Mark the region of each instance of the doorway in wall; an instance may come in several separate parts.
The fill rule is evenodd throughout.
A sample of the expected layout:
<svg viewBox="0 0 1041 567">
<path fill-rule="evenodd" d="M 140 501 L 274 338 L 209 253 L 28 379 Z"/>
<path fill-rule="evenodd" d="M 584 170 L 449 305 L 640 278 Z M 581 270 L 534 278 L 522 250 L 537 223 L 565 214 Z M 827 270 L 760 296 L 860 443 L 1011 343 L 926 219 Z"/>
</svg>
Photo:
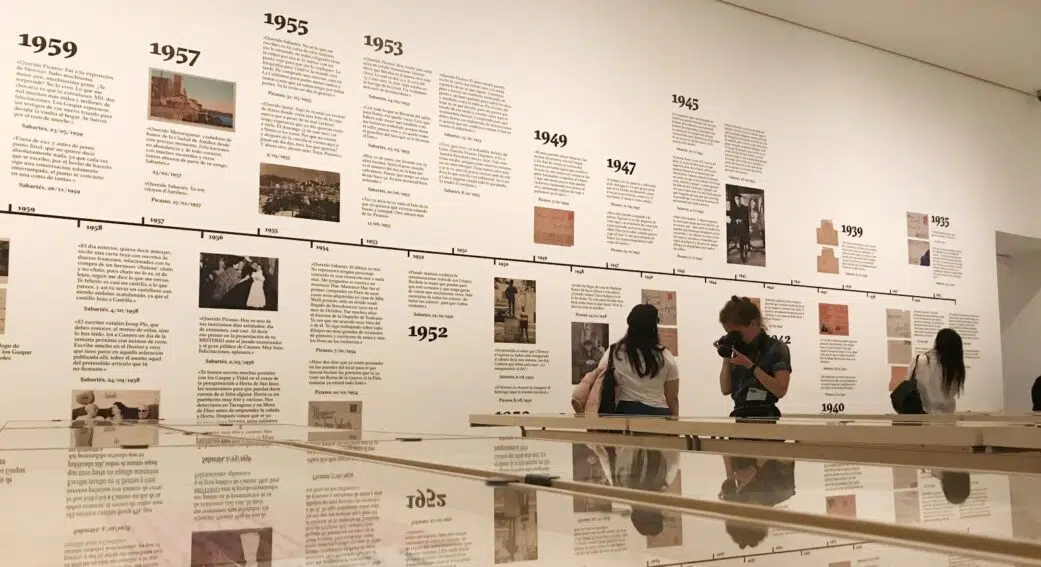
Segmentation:
<svg viewBox="0 0 1041 567">
<path fill-rule="evenodd" d="M 997 232 L 995 239 L 1003 370 L 1005 411 L 1009 413 L 1023 413 L 1032 409 L 1031 390 L 1034 381 L 1041 372 L 1041 358 L 1037 354 L 1041 330 L 1041 239 L 1006 233 Z M 1017 503 L 1013 507 L 1012 520 L 1014 537 L 1029 539 L 1041 538 L 1041 518 L 1034 513 L 1041 504 L 1041 476 L 1011 475 L 1010 480 L 1010 501 Z"/>
<path fill-rule="evenodd" d="M 1035 379 L 1041 374 L 1041 358 L 1036 354 L 1041 341 L 1041 239 L 1001 232 L 996 232 L 996 258 L 1002 353 L 1002 359 L 1005 412 L 1020 413 L 1031 410 L 1031 388 Z"/>
</svg>

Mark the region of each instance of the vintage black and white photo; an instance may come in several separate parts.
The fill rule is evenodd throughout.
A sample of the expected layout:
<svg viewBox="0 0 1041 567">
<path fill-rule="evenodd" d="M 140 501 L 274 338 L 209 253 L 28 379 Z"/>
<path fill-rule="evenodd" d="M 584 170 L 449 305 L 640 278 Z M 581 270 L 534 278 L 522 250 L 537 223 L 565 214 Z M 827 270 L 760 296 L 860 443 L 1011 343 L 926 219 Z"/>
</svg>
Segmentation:
<svg viewBox="0 0 1041 567">
<path fill-rule="evenodd" d="M 725 189 L 726 195 L 726 233 L 727 237 L 726 250 L 727 263 L 762 267 L 766 267 L 765 222 L 765 202 L 763 190 L 736 185 L 727 184 Z"/>
<path fill-rule="evenodd" d="M 0 238 L 0 284 L 4 284 L 8 283 L 10 264 L 10 240 L 6 239 Z"/>
<path fill-rule="evenodd" d="M 156 420 L 160 419 L 160 392 L 156 390 L 123 390 L 91 389 L 89 390 L 73 390 L 71 397 L 71 420 L 86 423 L 109 423 L 118 424 L 125 421 Z"/>
<path fill-rule="evenodd" d="M 495 277 L 494 282 L 494 343 L 536 343 L 536 282 L 532 280 L 526 280 Z"/>
<path fill-rule="evenodd" d="M 608 323 L 571 322 L 572 374 L 572 384 L 578 384 L 587 373 L 595 369 L 604 355 L 610 343 Z"/>
<path fill-rule="evenodd" d="M 572 448 L 573 481 L 601 485 L 609 485 L 611 481 L 607 478 L 610 470 L 603 467 L 600 459 L 592 447 L 581 443 L 573 443 Z M 612 508 L 611 502 L 605 499 L 593 498 L 581 496 L 573 496 L 573 513 L 603 513 L 610 512 Z"/>
<path fill-rule="evenodd" d="M 204 308 L 255 310 L 262 311 L 278 311 L 278 259 L 258 256 L 242 256 L 227 254 L 201 253 L 200 257 L 199 294 L 199 307 Z"/>
<path fill-rule="evenodd" d="M 494 487 L 494 563 L 499 564 L 538 560 L 538 538 L 537 499 L 538 491 L 520 490 L 508 486 Z"/>
</svg>

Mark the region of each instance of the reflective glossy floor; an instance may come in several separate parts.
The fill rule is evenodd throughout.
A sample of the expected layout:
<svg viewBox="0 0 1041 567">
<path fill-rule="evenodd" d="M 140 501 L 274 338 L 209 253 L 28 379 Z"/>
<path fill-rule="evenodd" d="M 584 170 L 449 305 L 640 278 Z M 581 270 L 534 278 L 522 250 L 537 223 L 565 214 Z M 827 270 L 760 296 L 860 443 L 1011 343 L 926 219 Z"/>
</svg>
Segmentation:
<svg viewBox="0 0 1041 567">
<path fill-rule="evenodd" d="M 1037 477 L 850 464 L 823 460 L 758 459 L 697 452 L 665 451 L 621 445 L 542 441 L 515 437 L 516 430 L 475 429 L 485 437 L 429 437 L 403 433 L 342 431 L 289 425 L 233 426 L 182 424 L 71 427 L 68 423 L 12 422 L 0 429 L 0 508 L 7 512 L 2 537 L 5 564 L 51 566 L 133 565 L 478 566 L 517 563 L 548 566 L 811 565 L 826 567 L 1012 565 L 861 539 L 814 534 L 789 527 L 764 527 L 651 505 L 570 494 L 556 489 L 496 482 L 330 453 L 339 449 L 377 457 L 512 475 L 531 474 L 660 494 L 679 495 L 695 501 L 744 503 L 753 518 L 757 510 L 784 509 L 825 518 L 854 518 L 894 526 L 917 526 L 945 532 L 1013 538 L 1014 522 L 1039 522 L 1041 508 L 1015 503 L 1012 493 L 1041 494 Z"/>
</svg>

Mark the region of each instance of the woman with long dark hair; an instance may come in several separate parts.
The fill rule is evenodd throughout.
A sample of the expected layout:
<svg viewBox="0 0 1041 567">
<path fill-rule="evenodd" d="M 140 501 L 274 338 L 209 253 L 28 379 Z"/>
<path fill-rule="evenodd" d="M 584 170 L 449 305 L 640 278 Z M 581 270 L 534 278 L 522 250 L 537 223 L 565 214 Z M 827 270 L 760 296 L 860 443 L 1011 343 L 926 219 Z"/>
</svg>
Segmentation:
<svg viewBox="0 0 1041 567">
<path fill-rule="evenodd" d="M 640 304 L 633 307 L 627 318 L 628 329 L 625 335 L 611 347 L 601 360 L 599 366 L 606 369 L 612 361 L 616 386 L 617 414 L 678 416 L 678 366 L 673 354 L 660 343 L 658 331 L 658 309 L 651 304 Z"/>
<path fill-rule="evenodd" d="M 922 409 L 927 413 L 956 413 L 956 401 L 963 391 L 966 374 L 963 355 L 963 346 L 961 336 L 954 329 L 945 328 L 937 332 L 932 349 L 915 357 L 909 370 L 909 376 L 914 375 L 922 402 Z"/>
</svg>

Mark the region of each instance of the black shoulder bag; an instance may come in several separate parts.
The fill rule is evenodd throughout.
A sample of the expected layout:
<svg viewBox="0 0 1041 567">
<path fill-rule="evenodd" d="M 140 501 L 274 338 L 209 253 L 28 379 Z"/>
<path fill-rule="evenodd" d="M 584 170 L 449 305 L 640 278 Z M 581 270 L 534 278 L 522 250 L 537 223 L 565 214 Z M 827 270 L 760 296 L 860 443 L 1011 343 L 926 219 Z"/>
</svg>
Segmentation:
<svg viewBox="0 0 1041 567">
<path fill-rule="evenodd" d="M 890 397 L 893 409 L 898 414 L 925 414 L 922 403 L 921 397 L 917 387 L 916 374 L 918 367 L 918 357 L 916 356 L 914 363 L 914 367 L 909 378 L 901 383 L 891 392 Z"/>
<path fill-rule="evenodd" d="M 616 349 L 617 345 L 611 345 L 608 357 L 608 364 L 602 379 L 600 402 L 598 412 L 601 415 L 611 415 L 616 413 L 617 407 L 616 391 L 617 387 L 614 364 Z"/>
</svg>

